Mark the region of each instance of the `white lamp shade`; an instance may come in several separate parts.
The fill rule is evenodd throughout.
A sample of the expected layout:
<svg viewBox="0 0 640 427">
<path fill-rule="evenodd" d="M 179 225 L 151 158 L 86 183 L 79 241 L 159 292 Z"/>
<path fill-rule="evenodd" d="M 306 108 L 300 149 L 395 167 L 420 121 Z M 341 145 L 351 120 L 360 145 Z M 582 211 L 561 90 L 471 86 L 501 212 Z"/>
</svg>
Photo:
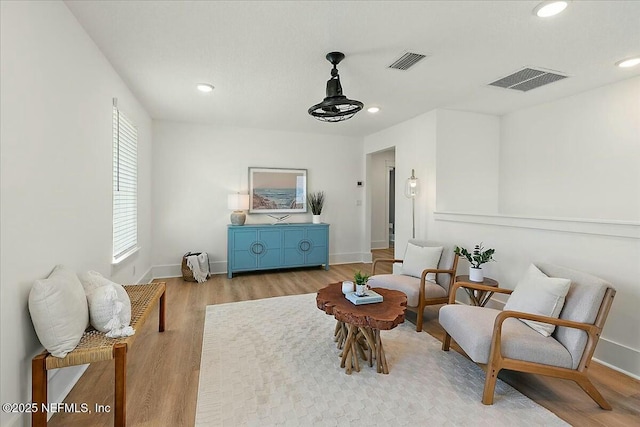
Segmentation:
<svg viewBox="0 0 640 427">
<path fill-rule="evenodd" d="M 228 209 L 236 211 L 237 210 L 247 210 L 249 207 L 249 195 L 236 193 L 238 194 L 232 194 L 228 195 Z"/>
</svg>

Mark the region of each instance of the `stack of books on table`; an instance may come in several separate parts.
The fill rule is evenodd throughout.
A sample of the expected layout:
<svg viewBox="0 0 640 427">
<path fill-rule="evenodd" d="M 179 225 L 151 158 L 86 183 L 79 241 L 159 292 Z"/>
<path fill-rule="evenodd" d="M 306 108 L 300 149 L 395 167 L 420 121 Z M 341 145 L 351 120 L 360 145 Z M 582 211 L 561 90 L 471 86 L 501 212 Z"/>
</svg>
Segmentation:
<svg viewBox="0 0 640 427">
<path fill-rule="evenodd" d="M 350 292 L 345 295 L 348 300 L 355 305 L 361 305 L 365 304 L 378 303 L 383 301 L 383 296 L 371 290 L 367 290 L 364 296 L 357 296 L 355 292 Z"/>
</svg>

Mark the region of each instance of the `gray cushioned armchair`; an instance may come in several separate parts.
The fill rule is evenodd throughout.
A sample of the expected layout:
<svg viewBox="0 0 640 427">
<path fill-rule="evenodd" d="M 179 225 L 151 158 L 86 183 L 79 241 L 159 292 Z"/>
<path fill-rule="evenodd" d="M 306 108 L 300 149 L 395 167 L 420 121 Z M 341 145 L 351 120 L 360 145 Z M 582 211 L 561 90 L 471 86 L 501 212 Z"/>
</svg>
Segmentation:
<svg viewBox="0 0 640 427">
<path fill-rule="evenodd" d="M 454 247 L 437 242 L 413 239 L 408 242 L 421 247 L 443 247 L 443 249 L 437 269 L 427 269 L 423 270 L 420 278 L 402 274 L 382 274 L 376 275 L 376 267 L 382 263 L 402 263 L 403 259 L 378 259 L 373 262 L 372 275 L 368 283 L 371 288 L 378 287 L 402 291 L 407 295 L 407 307 L 417 310 L 416 332 L 422 332 L 424 308 L 428 305 L 448 303 L 449 297 L 449 292 L 454 281 L 459 256 L 453 252 Z M 426 280 L 427 273 L 436 273 L 436 282 Z"/>
<path fill-rule="evenodd" d="M 558 319 L 513 311 L 502 311 L 490 308 L 455 304 L 455 292 L 461 284 L 455 283 L 448 305 L 442 307 L 439 313 L 439 320 L 446 332 L 441 349 L 448 351 L 452 337 L 474 362 L 486 365 L 486 375 L 482 403 L 489 405 L 493 403 L 495 385 L 500 369 L 507 369 L 551 376 L 575 381 L 601 408 L 611 410 L 610 406 L 589 380 L 587 371 L 615 294 L 615 289 L 607 282 L 597 277 L 581 272 L 549 264 L 535 264 L 546 276 L 570 279 L 571 283 L 563 308 Z M 551 336 L 545 338 L 518 318 L 538 321 L 557 325 Z M 468 286 L 464 287 L 510 294 L 512 290 L 491 288 L 479 284 Z"/>
</svg>

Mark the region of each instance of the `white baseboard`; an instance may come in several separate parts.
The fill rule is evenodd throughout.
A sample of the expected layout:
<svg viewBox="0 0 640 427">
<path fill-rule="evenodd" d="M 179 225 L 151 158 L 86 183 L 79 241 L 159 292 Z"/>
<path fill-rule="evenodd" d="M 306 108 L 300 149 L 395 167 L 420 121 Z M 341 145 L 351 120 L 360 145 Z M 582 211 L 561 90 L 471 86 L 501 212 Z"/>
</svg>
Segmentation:
<svg viewBox="0 0 640 427">
<path fill-rule="evenodd" d="M 89 364 L 84 364 L 86 365 L 73 366 L 48 371 L 48 403 L 62 403 L 68 394 L 89 366 Z M 48 415 L 49 420 L 54 413 L 50 412 Z M 70 402 L 79 404 L 84 402 Z"/>
<path fill-rule="evenodd" d="M 172 264 L 168 265 L 156 265 L 151 267 L 152 275 L 152 279 L 171 278 L 178 277 L 182 277 L 182 268 L 181 264 Z M 226 261 L 221 261 L 217 262 L 209 262 L 211 274 L 221 274 L 226 273 L 227 269 L 227 265 Z"/>
<path fill-rule="evenodd" d="M 153 279 L 152 268 L 154 267 L 149 267 L 149 269 L 140 277 L 136 283 L 137 284 L 145 284 L 150 283 Z"/>
<path fill-rule="evenodd" d="M 366 254 L 356 252 L 354 253 L 330 254 L 329 259 L 330 264 L 341 264 L 368 262 L 364 258 Z M 371 258 L 371 254 L 369 252 L 368 256 Z"/>
<path fill-rule="evenodd" d="M 367 263 L 371 263 L 372 261 L 371 253 L 362 253 L 357 252 L 353 253 L 331 254 L 329 257 L 330 264 L 339 264 L 358 263 L 362 262 Z M 151 271 L 149 280 L 156 279 L 182 277 L 181 264 L 170 264 L 168 265 L 155 265 L 149 270 Z M 210 268 L 211 274 L 226 274 L 227 270 L 227 261 L 220 261 L 218 262 L 210 262 Z"/>
<path fill-rule="evenodd" d="M 372 241 L 371 244 L 371 249 L 387 249 L 389 246 L 389 242 L 385 240 L 381 240 L 383 241 Z"/>
<path fill-rule="evenodd" d="M 640 351 L 601 337 L 598 343 L 593 359 L 599 363 L 633 378 L 640 380 Z"/>
</svg>

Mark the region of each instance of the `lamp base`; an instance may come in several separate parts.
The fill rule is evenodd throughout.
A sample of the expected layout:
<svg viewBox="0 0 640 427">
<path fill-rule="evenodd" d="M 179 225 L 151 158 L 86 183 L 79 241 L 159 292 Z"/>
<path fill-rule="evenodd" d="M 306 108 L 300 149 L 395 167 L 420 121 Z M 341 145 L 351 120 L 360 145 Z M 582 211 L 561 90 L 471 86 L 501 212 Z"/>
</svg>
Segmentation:
<svg viewBox="0 0 640 427">
<path fill-rule="evenodd" d="M 244 225 L 246 220 L 246 214 L 242 211 L 234 211 L 230 216 L 231 224 L 234 225 Z"/>
</svg>

